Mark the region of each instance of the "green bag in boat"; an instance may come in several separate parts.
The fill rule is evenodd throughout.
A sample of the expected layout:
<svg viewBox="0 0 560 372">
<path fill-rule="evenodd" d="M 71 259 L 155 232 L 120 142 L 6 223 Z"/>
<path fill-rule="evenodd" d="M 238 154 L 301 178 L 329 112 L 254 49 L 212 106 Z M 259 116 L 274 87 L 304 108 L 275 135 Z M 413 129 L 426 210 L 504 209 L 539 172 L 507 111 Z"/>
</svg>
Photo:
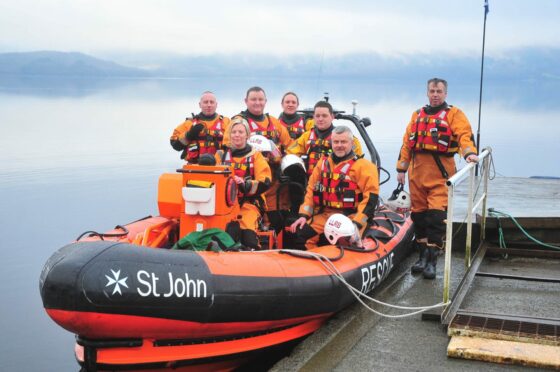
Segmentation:
<svg viewBox="0 0 560 372">
<path fill-rule="evenodd" d="M 228 233 L 221 229 L 217 228 L 212 228 L 199 231 L 195 231 L 190 233 L 178 241 L 171 249 L 180 249 L 200 251 L 205 250 L 210 246 L 214 250 L 218 250 L 218 248 L 222 250 L 235 250 L 240 248 L 240 244 L 235 242 Z M 216 242 L 217 246 L 211 243 Z"/>
</svg>

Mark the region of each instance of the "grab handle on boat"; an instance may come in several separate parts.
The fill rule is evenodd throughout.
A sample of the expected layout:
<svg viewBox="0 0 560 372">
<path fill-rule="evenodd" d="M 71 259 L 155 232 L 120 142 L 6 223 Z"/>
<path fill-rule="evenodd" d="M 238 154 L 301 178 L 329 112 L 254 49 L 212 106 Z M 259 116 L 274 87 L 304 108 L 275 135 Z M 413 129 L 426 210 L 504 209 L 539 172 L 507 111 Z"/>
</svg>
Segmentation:
<svg viewBox="0 0 560 372">
<path fill-rule="evenodd" d="M 163 240 L 168 237 L 169 233 L 177 223 L 173 220 L 168 220 L 159 224 L 147 227 L 142 234 L 140 234 L 134 239 L 133 244 L 155 248 L 159 247 Z M 150 236 L 152 232 L 158 232 L 155 238 L 150 241 Z M 159 229 L 159 232 L 156 231 Z"/>
<path fill-rule="evenodd" d="M 186 169 L 180 168 L 182 169 L 177 169 L 175 170 L 179 173 L 183 173 L 202 174 L 223 174 L 228 175 L 232 173 L 230 169 L 218 170 L 202 170 L 196 169 L 198 170 L 192 169 Z"/>
<path fill-rule="evenodd" d="M 89 234 L 88 237 L 97 236 L 102 240 L 106 237 L 122 237 L 128 235 L 129 233 L 128 229 L 125 226 L 121 225 L 117 225 L 114 230 L 119 229 L 123 230 L 123 232 L 121 233 L 99 233 L 93 230 L 87 231 L 81 234 L 81 235 L 75 240 L 78 241 L 83 238 L 86 234 Z"/>
</svg>

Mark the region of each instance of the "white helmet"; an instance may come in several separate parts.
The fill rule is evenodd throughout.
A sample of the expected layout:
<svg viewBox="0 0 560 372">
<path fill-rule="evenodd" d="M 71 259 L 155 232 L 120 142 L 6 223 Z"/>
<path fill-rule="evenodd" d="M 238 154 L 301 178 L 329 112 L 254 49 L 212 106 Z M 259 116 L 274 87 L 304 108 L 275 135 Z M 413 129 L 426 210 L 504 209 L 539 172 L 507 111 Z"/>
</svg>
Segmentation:
<svg viewBox="0 0 560 372">
<path fill-rule="evenodd" d="M 286 175 L 291 172 L 290 171 L 291 167 L 299 169 L 302 169 L 305 174 L 306 170 L 305 165 L 302 159 L 298 156 L 294 154 L 287 154 L 282 158 L 281 165 L 281 170 L 282 174 Z"/>
<path fill-rule="evenodd" d="M 261 135 L 251 135 L 251 136 L 248 140 L 248 142 L 255 150 L 263 152 L 268 152 L 272 151 L 272 149 L 270 141 L 265 136 Z"/>
<path fill-rule="evenodd" d="M 399 183 L 397 187 L 392 194 L 385 203 L 385 205 L 395 212 L 400 213 L 404 213 L 409 212 L 411 207 L 411 203 L 410 194 L 404 190 L 404 185 Z"/>
<path fill-rule="evenodd" d="M 344 215 L 339 213 L 335 213 L 330 216 L 327 220 L 325 224 L 324 230 L 324 234 L 329 242 L 330 244 L 334 245 L 338 243 L 340 244 L 344 242 L 348 244 L 354 243 L 360 241 L 359 235 L 359 231 L 356 226 L 351 219 Z M 345 238 L 341 242 L 340 238 Z"/>
<path fill-rule="evenodd" d="M 248 140 L 248 143 L 257 151 L 270 153 L 274 157 L 280 157 L 281 153 L 277 146 L 275 145 L 273 141 L 262 135 L 253 134 Z"/>
</svg>

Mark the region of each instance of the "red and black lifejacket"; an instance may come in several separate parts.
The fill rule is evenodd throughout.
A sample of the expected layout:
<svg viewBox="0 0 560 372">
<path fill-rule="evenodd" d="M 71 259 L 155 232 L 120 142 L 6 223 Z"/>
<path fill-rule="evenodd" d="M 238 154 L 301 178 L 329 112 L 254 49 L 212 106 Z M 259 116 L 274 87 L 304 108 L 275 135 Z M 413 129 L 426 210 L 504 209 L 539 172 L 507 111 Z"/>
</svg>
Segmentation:
<svg viewBox="0 0 560 372">
<path fill-rule="evenodd" d="M 233 165 L 235 175 L 244 179 L 250 178 L 251 180 L 255 180 L 255 157 L 254 153 L 244 157 L 233 157 L 231 149 L 229 149 L 221 156 L 222 164 L 227 165 Z M 238 194 L 239 202 L 241 206 L 246 202 L 253 204 L 259 209 L 260 213 L 265 213 L 266 209 L 266 203 L 262 194 L 248 196 L 238 187 Z"/>
<path fill-rule="evenodd" d="M 251 177 L 249 178 L 254 179 L 254 154 L 241 158 L 234 158 L 230 149 L 226 150 L 222 157 L 222 164 L 227 165 L 233 165 L 235 175 L 242 178 Z"/>
<path fill-rule="evenodd" d="M 311 175 L 314 169 L 318 162 L 324 155 L 328 156 L 332 151 L 330 140 L 331 140 L 331 133 L 325 138 L 319 138 L 316 132 L 315 127 L 310 133 L 309 137 L 306 143 L 306 153 L 302 157 L 306 165 L 308 175 Z"/>
<path fill-rule="evenodd" d="M 350 170 L 359 157 L 355 155 L 352 159 L 340 163 L 332 169 L 328 158 L 325 158 L 321 168 L 321 177 L 314 187 L 313 196 L 314 206 L 327 207 L 346 210 L 347 213 L 355 213 L 359 204 L 363 199 L 363 194 L 359 191 L 358 184 L 349 177 Z"/>
<path fill-rule="evenodd" d="M 242 113 L 242 117 L 247 120 L 249 125 L 249 129 L 251 134 L 262 135 L 267 138 L 273 141 L 277 146 L 280 142 L 280 135 L 278 131 L 274 125 L 268 114 L 265 114 L 266 120 L 266 124 L 264 129 L 253 119 L 246 115 Z"/>
<path fill-rule="evenodd" d="M 306 121 L 304 116 L 300 116 L 295 122 L 290 124 L 285 122 L 282 115 L 279 118 L 279 122 L 287 129 L 289 133 L 291 138 L 295 140 L 296 139 L 300 137 L 305 131 L 305 125 Z"/>
<path fill-rule="evenodd" d="M 216 118 L 210 127 L 206 127 L 205 125 L 210 121 L 204 121 L 198 115 L 193 117 L 192 122 L 193 127 L 198 124 L 204 124 L 206 128 L 204 130 L 199 132 L 198 136 L 187 146 L 186 160 L 197 160 L 200 155 L 207 154 L 214 155 L 221 147 L 224 135 L 224 129 L 223 116 L 221 115 Z"/>
<path fill-rule="evenodd" d="M 424 107 L 417 111 L 418 115 L 415 122 L 412 125 L 411 132 L 408 143 L 409 148 L 417 152 L 433 152 L 443 154 L 453 154 L 459 151 L 458 143 L 452 132 L 448 120 L 448 115 L 449 111 L 452 106 L 448 106 L 432 115 L 427 114 Z"/>
</svg>

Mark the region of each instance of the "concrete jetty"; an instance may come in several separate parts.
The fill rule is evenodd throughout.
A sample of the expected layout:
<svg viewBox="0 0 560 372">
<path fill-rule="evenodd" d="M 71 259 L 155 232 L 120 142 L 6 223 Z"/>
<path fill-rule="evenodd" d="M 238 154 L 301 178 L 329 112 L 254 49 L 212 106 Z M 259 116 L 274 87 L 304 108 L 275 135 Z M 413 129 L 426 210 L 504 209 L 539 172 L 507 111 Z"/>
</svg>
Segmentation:
<svg viewBox="0 0 560 372">
<path fill-rule="evenodd" d="M 421 315 L 398 319 L 391 319 L 374 314 L 358 303 L 332 317 L 327 324 L 296 347 L 291 354 L 274 365 L 271 371 L 324 371 L 373 370 L 377 371 L 414 370 L 447 371 L 500 370 L 530 370 L 531 366 L 559 368 L 554 362 L 554 352 L 548 352 L 552 357 L 544 364 L 536 364 L 527 359 L 515 360 L 513 356 L 497 358 L 478 359 L 511 364 L 489 363 L 485 361 L 450 358 L 447 351 L 450 338 L 445 327 L 438 321 L 423 320 Z M 480 264 L 479 271 L 497 273 L 500 277 L 476 276 L 461 306 L 467 312 L 506 314 L 513 317 L 526 316 L 532 319 L 545 319 L 553 324 L 560 319 L 558 308 L 560 301 L 559 283 L 554 280 L 560 280 L 560 258 L 548 257 L 519 257 L 512 254 L 488 257 Z M 488 208 L 494 208 L 518 218 L 529 233 L 557 245 L 560 241 L 560 180 L 499 177 L 489 182 Z M 436 280 L 428 280 L 410 273 L 410 267 L 417 258 L 415 253 L 403 262 L 373 294 L 375 298 L 389 303 L 407 306 L 422 306 L 442 302 L 443 284 L 443 257 L 439 258 Z M 464 254 L 464 234 L 459 233 L 454 239 L 452 256 L 451 293 L 455 293 L 466 273 Z M 496 240 L 498 224 L 502 228 L 511 247 L 528 247 L 512 222 L 501 218 L 499 223 L 491 217 L 487 225 L 487 241 Z M 458 230 L 465 214 L 466 194 L 463 189 L 456 192 L 456 214 L 454 230 Z M 376 310 L 390 314 L 402 313 L 374 304 Z M 547 346 L 553 346 L 560 339 L 553 335 Z M 535 280 L 515 280 L 520 277 Z M 478 247 L 478 241 L 472 247 Z"/>
</svg>

